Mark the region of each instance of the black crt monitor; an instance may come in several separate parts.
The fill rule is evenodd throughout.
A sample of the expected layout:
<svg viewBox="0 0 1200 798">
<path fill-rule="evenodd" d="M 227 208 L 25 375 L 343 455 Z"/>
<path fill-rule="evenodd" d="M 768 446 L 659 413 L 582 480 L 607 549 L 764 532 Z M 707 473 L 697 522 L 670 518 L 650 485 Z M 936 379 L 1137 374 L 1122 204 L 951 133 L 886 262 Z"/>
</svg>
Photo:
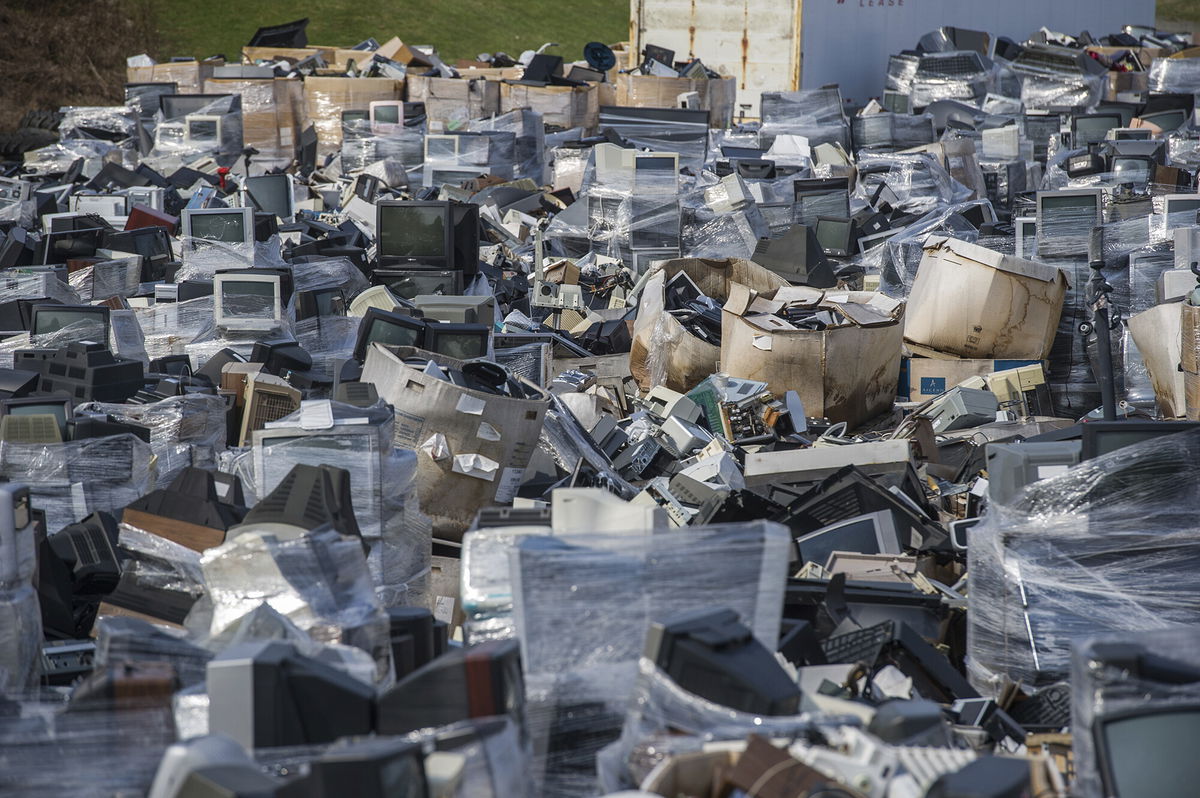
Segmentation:
<svg viewBox="0 0 1200 798">
<path fill-rule="evenodd" d="M 359 798 L 429 798 L 430 794 L 426 780 L 422 743 L 375 738 L 341 740 L 310 763 L 307 775 L 288 784 L 287 798 L 336 798 L 340 796 L 355 796 Z"/>
<path fill-rule="evenodd" d="M 173 95 L 177 93 L 177 84 L 173 82 L 140 82 L 138 83 L 125 83 L 124 89 L 125 104 L 137 110 L 139 117 L 144 119 L 153 117 L 160 108 L 159 96 L 168 95 Z"/>
<path fill-rule="evenodd" d="M 209 731 L 226 733 L 248 749 L 332 742 L 340 737 L 369 734 L 371 730 L 375 689 L 350 675 L 322 662 L 299 654 L 293 645 L 277 640 L 232 645 L 208 663 L 206 680 L 214 699 L 209 706 Z"/>
<path fill-rule="evenodd" d="M 1111 169 L 1113 176 L 1113 182 L 1119 185 L 1132 184 L 1142 187 L 1146 186 L 1150 183 L 1155 167 L 1155 162 L 1152 158 L 1145 156 L 1118 156 L 1113 158 Z"/>
<path fill-rule="evenodd" d="M 78 330 L 101 343 L 108 342 L 110 322 L 110 309 L 104 306 L 84 305 L 62 305 L 48 304 L 33 306 L 30 327 L 30 335 L 41 335 L 54 333 L 73 325 L 79 325 Z"/>
<path fill-rule="evenodd" d="M 1118 115 L 1122 121 L 1120 127 L 1126 128 L 1129 127 L 1139 108 L 1138 104 L 1119 102 L 1101 102 L 1096 109 L 1098 113 L 1113 113 Z"/>
<path fill-rule="evenodd" d="M 1181 109 L 1176 109 L 1147 114 L 1140 117 L 1141 121 L 1156 125 L 1165 133 L 1173 132 L 1184 126 L 1190 115 L 1188 111 Z"/>
<path fill-rule="evenodd" d="M 400 314 L 373 307 L 367 310 L 360 323 L 353 356 L 357 361 L 364 361 L 370 344 L 378 343 L 390 346 L 403 346 L 419 348 L 425 348 L 428 325 L 424 321 Z"/>
<path fill-rule="evenodd" d="M 818 217 L 815 228 L 816 236 L 825 254 L 834 257 L 848 257 L 850 254 L 853 223 L 851 219 L 827 217 Z"/>
<path fill-rule="evenodd" d="M 1108 135 L 1109 130 L 1121 127 L 1121 116 L 1114 113 L 1099 113 L 1095 114 L 1080 114 L 1072 117 L 1071 130 L 1074 148 L 1084 148 L 1104 142 Z"/>
<path fill-rule="evenodd" d="M 445 201 L 380 201 L 377 205 L 376 231 L 378 238 L 378 255 L 381 265 L 406 265 L 411 267 L 462 271 L 467 276 L 474 276 L 478 267 L 480 235 L 478 204 Z"/>
<path fill-rule="evenodd" d="M 463 273 L 456 270 L 424 269 L 402 269 L 379 267 L 372 272 L 371 280 L 374 285 L 384 285 L 398 297 L 409 300 L 421 295 L 461 295 L 463 288 Z"/>
<path fill-rule="evenodd" d="M 892 514 L 888 511 L 878 511 L 835 523 L 800 537 L 796 541 L 800 551 L 801 562 L 813 562 L 824 567 L 834 551 L 870 554 L 900 554 L 902 550 Z"/>
<path fill-rule="evenodd" d="M 298 321 L 308 318 L 324 316 L 345 316 L 348 304 L 341 288 L 328 288 L 326 289 L 298 291 L 295 295 L 295 314 Z"/>
<path fill-rule="evenodd" d="M 707 608 L 684 612 L 652 623 L 648 632 L 644 653 L 682 689 L 718 704 L 744 712 L 766 715 L 787 715 L 797 713 L 801 694 L 796 683 L 776 661 L 774 653 L 753 637 L 751 630 L 741 623 L 735 611 L 725 608 Z"/>
<path fill-rule="evenodd" d="M 1079 425 L 1082 444 L 1081 459 L 1086 460 L 1105 455 L 1118 449 L 1163 436 L 1200 429 L 1200 422 L 1182 421 L 1116 421 L 1112 422 L 1090 422 Z"/>
<path fill-rule="evenodd" d="M 369 111 L 360 109 L 348 109 L 341 112 L 341 120 L 343 124 L 349 123 L 369 121 Z"/>
<path fill-rule="evenodd" d="M 382 735 L 403 734 L 417 729 L 443 726 L 467 719 L 511 715 L 519 724 L 523 724 L 525 694 L 518 641 L 509 639 L 490 641 L 464 648 L 455 648 L 429 662 L 399 681 L 379 697 L 377 732 Z"/>
<path fill-rule="evenodd" d="M 491 326 L 482 324 L 464 324 L 439 322 L 426 325 L 424 349 L 460 360 L 468 360 L 487 356 L 488 342 L 491 332 Z"/>
<path fill-rule="evenodd" d="M 847 178 L 828 178 L 826 179 L 801 179 L 794 181 L 794 197 L 795 203 L 793 217 L 796 223 L 814 225 L 819 217 L 850 218 L 849 199 L 849 184 Z"/>
<path fill-rule="evenodd" d="M 64 441 L 68 439 L 68 422 L 72 417 L 73 404 L 70 397 L 59 395 L 44 395 L 21 398 L 11 398 L 0 401 L 0 417 L 13 416 L 49 415 L 54 417 Z"/>
<path fill-rule="evenodd" d="M 287 174 L 265 174 L 246 178 L 244 186 L 246 190 L 260 210 L 271 213 L 281 219 L 289 219 L 295 215 L 291 176 Z"/>
<path fill-rule="evenodd" d="M 1182 701 L 1170 706 L 1157 705 L 1130 711 L 1101 714 L 1093 721 L 1097 766 L 1107 796 L 1118 798 L 1132 798 L 1191 795 L 1200 779 L 1200 759 L 1195 756 L 1193 742 L 1200 733 L 1200 704 Z"/>
</svg>

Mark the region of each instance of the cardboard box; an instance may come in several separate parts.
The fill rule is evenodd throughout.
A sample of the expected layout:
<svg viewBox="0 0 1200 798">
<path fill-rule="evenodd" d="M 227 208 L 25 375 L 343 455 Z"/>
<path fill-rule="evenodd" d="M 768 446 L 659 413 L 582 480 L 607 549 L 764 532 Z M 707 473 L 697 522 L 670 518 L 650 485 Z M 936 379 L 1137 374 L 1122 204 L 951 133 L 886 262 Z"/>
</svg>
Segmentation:
<svg viewBox="0 0 1200 798">
<path fill-rule="evenodd" d="M 1200 421 L 1200 307 L 1190 305 L 1185 302 L 1181 304 L 1181 337 L 1180 364 L 1184 377 L 1185 407 L 1187 420 Z"/>
<path fill-rule="evenodd" d="M 1181 359 L 1183 309 L 1189 306 L 1177 302 L 1158 305 L 1131 317 L 1128 322 L 1130 333 L 1146 367 L 1153 387 L 1159 412 L 1165 418 L 1183 418 L 1187 413 L 1185 372 L 1180 369 Z"/>
<path fill-rule="evenodd" d="M 370 102 L 380 100 L 403 100 L 405 81 L 387 78 L 313 77 L 304 79 L 304 102 L 308 118 L 315 127 L 318 135 L 320 152 L 324 153 L 339 149 L 342 141 L 341 111 L 346 110 L 368 110 Z"/>
<path fill-rule="evenodd" d="M 500 112 L 500 83 L 482 78 L 462 79 L 453 79 L 422 76 L 408 76 L 407 81 L 411 100 L 425 102 L 428 123 L 441 123 L 445 128 L 453 130 L 465 128 L 468 121 L 494 115 Z"/>
<path fill-rule="evenodd" d="M 212 77 L 214 67 L 225 65 L 224 59 L 210 59 L 203 61 L 171 62 L 142 67 L 127 67 L 127 82 L 133 83 L 146 82 L 172 82 L 177 84 L 177 93 L 190 94 L 201 93 L 206 80 Z"/>
<path fill-rule="evenodd" d="M 644 391 L 660 384 L 684 394 L 717 370 L 722 353 L 719 347 L 694 337 L 680 322 L 664 310 L 664 289 L 667 281 L 682 270 L 706 295 L 723 304 L 727 300 L 732 285 L 739 284 L 758 291 L 772 291 L 787 285 L 786 281 L 764 268 L 748 260 L 736 259 L 719 260 L 684 258 L 666 261 L 660 265 L 658 273 L 651 276 L 644 287 L 635 324 L 629 360 L 630 372 Z"/>
<path fill-rule="evenodd" d="M 716 79 L 698 79 L 620 74 L 615 81 L 617 105 L 624 106 L 659 108 L 678 108 L 678 95 L 697 91 L 700 99 L 700 108 L 710 111 L 710 128 L 728 128 L 732 123 L 736 99 L 736 80 L 730 76 Z"/>
<path fill-rule="evenodd" d="M 505 113 L 520 108 L 529 108 L 543 115 L 543 124 L 567 128 L 580 127 L 591 130 L 598 126 L 599 96 L 597 84 L 590 84 L 585 87 L 555 86 L 538 87 L 500 83 L 500 112 Z"/>
<path fill-rule="evenodd" d="M 806 305 L 838 310 L 854 323 L 822 330 L 795 329 L 776 316 L 757 311 L 759 298 L 774 302 L 785 297 L 778 290 L 756 298 L 745 295 L 745 287 L 735 287 L 722 311 L 721 370 L 734 377 L 765 381 L 775 395 L 796 390 L 809 416 L 824 416 L 835 422 L 845 422 L 853 428 L 893 407 L 899 378 L 905 304 L 879 293 L 836 291 L 822 292 L 810 288 L 786 290 L 788 294 L 809 293 Z"/>
<path fill-rule="evenodd" d="M 373 56 L 373 51 L 353 50 L 347 48 L 313 45 L 302 48 L 251 47 L 245 45 L 242 49 L 242 58 L 245 63 L 253 63 L 258 60 L 277 60 L 283 58 L 298 62 L 312 55 L 320 55 L 330 68 L 344 72 L 351 59 L 360 67 Z"/>
<path fill-rule="evenodd" d="M 521 381 L 535 398 L 517 399 L 471 390 L 428 375 L 402 362 L 404 357 L 419 355 L 456 368 L 464 362 L 406 347 L 385 348 L 375 343 L 368 350 L 361 381 L 374 383 L 381 398 L 393 405 L 395 413 L 395 445 L 418 451 L 417 489 L 422 511 L 432 519 L 435 537 L 458 542 L 480 508 L 511 502 L 538 441 L 550 395 L 528 381 Z"/>
<path fill-rule="evenodd" d="M 1041 364 L 1036 360 L 950 359 L 915 357 L 902 359 L 901 374 L 896 394 L 905 401 L 920 402 L 936 397 L 971 377 L 982 377 L 994 372 Z"/>
<path fill-rule="evenodd" d="M 1023 259 L 948 237 L 929 236 L 909 297 L 903 336 L 911 345 L 965 358 L 1045 360 L 1048 356 L 1057 330 L 1068 282 L 1064 271 L 1054 266 Z"/>
</svg>

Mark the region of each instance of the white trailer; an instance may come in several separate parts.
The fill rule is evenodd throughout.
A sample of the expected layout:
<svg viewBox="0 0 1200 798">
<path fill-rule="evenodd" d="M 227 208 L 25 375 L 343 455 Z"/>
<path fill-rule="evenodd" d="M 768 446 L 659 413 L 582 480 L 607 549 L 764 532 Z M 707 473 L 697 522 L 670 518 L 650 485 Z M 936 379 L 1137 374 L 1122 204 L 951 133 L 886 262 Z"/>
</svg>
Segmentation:
<svg viewBox="0 0 1200 798">
<path fill-rule="evenodd" d="M 985 31 L 1021 42 L 1042 27 L 1075 35 L 1085 29 L 1097 36 L 1119 31 L 1124 24 L 1154 25 L 1156 0 L 807 0 L 631 0 L 630 39 L 636 54 L 648 43 L 675 50 L 679 61 L 693 55 L 718 72 L 738 78 L 738 105 L 750 104 L 748 116 L 757 116 L 759 93 L 839 84 L 844 97 L 861 102 L 881 95 L 889 55 L 915 47 L 922 34 L 946 25 Z"/>
</svg>

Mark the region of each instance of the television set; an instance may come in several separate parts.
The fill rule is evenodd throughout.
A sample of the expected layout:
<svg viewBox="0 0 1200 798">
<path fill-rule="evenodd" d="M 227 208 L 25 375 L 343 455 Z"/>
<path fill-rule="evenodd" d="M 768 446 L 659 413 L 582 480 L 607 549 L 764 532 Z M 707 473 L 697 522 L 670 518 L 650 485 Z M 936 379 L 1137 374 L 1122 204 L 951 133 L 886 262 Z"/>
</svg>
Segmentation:
<svg viewBox="0 0 1200 798">
<path fill-rule="evenodd" d="M 236 245 L 251 246 L 254 241 L 254 210 L 248 206 L 238 208 L 188 208 L 181 211 L 181 233 L 186 238 L 204 240 Z"/>
<path fill-rule="evenodd" d="M 824 567 L 834 551 L 872 554 L 901 554 L 902 550 L 892 513 L 888 511 L 877 511 L 838 522 L 799 537 L 796 541 L 802 562 L 814 562 Z"/>
</svg>

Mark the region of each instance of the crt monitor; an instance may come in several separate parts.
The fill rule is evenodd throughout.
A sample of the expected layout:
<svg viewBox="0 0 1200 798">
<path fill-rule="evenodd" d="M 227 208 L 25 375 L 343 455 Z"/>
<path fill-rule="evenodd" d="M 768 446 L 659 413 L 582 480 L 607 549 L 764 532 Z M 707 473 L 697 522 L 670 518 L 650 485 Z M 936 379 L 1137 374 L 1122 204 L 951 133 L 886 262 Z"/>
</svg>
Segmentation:
<svg viewBox="0 0 1200 798">
<path fill-rule="evenodd" d="M 828 179 L 799 179 L 794 181 L 795 221 L 802 224 L 814 225 L 819 217 L 850 218 L 849 197 L 849 184 L 847 178 L 830 178 Z"/>
<path fill-rule="evenodd" d="M 425 343 L 427 325 L 424 321 L 371 306 L 364 315 L 359 325 L 354 354 L 356 360 L 363 361 L 371 344 L 378 343 L 390 346 L 405 346 L 422 348 Z"/>
<path fill-rule="evenodd" d="M 801 694 L 798 685 L 778 663 L 773 652 L 756 639 L 732 609 L 708 608 L 683 612 L 661 621 L 653 622 L 647 635 L 644 653 L 682 689 L 718 704 L 744 712 L 766 715 L 784 715 L 797 713 Z"/>
<path fill-rule="evenodd" d="M 274 328 L 282 318 L 282 302 L 281 277 L 277 274 L 261 274 L 252 269 L 242 269 L 216 273 L 213 280 L 214 304 L 213 308 L 214 322 L 218 328 L 252 330 L 268 330 Z"/>
<path fill-rule="evenodd" d="M 1129 711 L 1100 714 L 1093 723 L 1098 768 L 1106 795 L 1116 798 L 1138 798 L 1142 796 L 1190 795 L 1200 780 L 1200 760 L 1194 754 L 1192 743 L 1200 731 L 1200 703 L 1182 701 L 1178 704 L 1153 706 Z"/>
<path fill-rule="evenodd" d="M 871 554 L 901 554 L 902 550 L 895 527 L 893 515 L 890 511 L 884 510 L 862 515 L 835 523 L 802 536 L 796 541 L 800 551 L 800 558 L 803 563 L 814 562 L 824 567 L 835 551 Z"/>
<path fill-rule="evenodd" d="M 1080 255 L 1080 242 L 1086 242 L 1092 228 L 1102 223 L 1103 189 L 1076 189 L 1077 190 L 1042 191 L 1037 193 L 1038 253 L 1042 256 L 1065 255 Z"/>
<path fill-rule="evenodd" d="M 1114 183 L 1118 185 L 1129 184 L 1135 184 L 1143 187 L 1149 184 L 1155 167 L 1153 159 L 1146 156 L 1118 156 L 1113 158 L 1111 169 Z"/>
<path fill-rule="evenodd" d="M 328 288 L 298 291 L 295 295 L 295 314 L 297 321 L 313 317 L 328 316 L 346 316 L 348 304 L 343 291 L 339 288 Z"/>
<path fill-rule="evenodd" d="M 850 253 L 850 245 L 852 226 L 852 221 L 848 219 L 827 217 L 819 217 L 816 221 L 816 236 L 825 254 L 834 257 L 848 257 Z"/>
<path fill-rule="evenodd" d="M 510 639 L 484 642 L 470 647 L 453 649 L 406 676 L 381 695 L 378 702 L 378 733 L 382 735 L 403 734 L 418 729 L 444 726 L 468 719 L 511 715 L 523 725 L 524 687 L 518 641 Z"/>
<path fill-rule="evenodd" d="M 1141 121 L 1155 125 L 1165 133 L 1169 133 L 1177 130 L 1185 124 L 1189 115 L 1188 111 L 1181 109 L 1176 109 L 1147 114 L 1140 117 Z"/>
<path fill-rule="evenodd" d="M 1080 149 L 1104 142 L 1110 130 L 1121 127 L 1121 118 L 1119 114 L 1113 113 L 1100 113 L 1096 114 L 1081 114 L 1073 116 L 1071 129 L 1074 147 Z"/>
<path fill-rule="evenodd" d="M 488 342 L 491 330 L 487 324 L 429 323 L 426 327 L 424 349 L 460 360 L 468 360 L 487 356 Z"/>
<path fill-rule="evenodd" d="M 1163 197 L 1167 229 L 1178 227 L 1195 226 L 1197 222 L 1197 215 L 1200 210 L 1200 194 L 1170 194 Z"/>
<path fill-rule="evenodd" d="M 33 306 L 30 327 L 30 335 L 42 335 L 55 333 L 73 325 L 80 325 L 76 329 L 82 334 L 104 344 L 108 339 L 110 309 L 104 306 L 86 305 L 73 306 L 69 305 L 47 304 Z"/>
<path fill-rule="evenodd" d="M 295 214 L 291 174 L 266 174 L 246 178 L 244 186 L 255 204 L 263 211 L 268 212 L 281 219 L 287 220 L 292 218 Z"/>
<path fill-rule="evenodd" d="M 403 201 L 382 201 L 377 204 L 377 219 L 378 251 L 380 259 L 437 266 L 451 266 L 453 259 L 453 250 L 449 204 L 445 202 Z"/>
<path fill-rule="evenodd" d="M 11 398 L 0 401 L 0 417 L 11 416 L 51 415 L 58 426 L 63 440 L 68 440 L 68 422 L 72 417 L 72 400 L 66 395 L 43 395 L 21 398 Z"/>
<path fill-rule="evenodd" d="M 1116 421 L 1112 422 L 1091 422 L 1080 425 L 1082 446 L 1081 459 L 1086 460 L 1108 454 L 1118 449 L 1163 436 L 1200 429 L 1200 422 L 1180 421 Z"/>
<path fill-rule="evenodd" d="M 200 239 L 234 245 L 251 245 L 254 241 L 254 212 L 251 207 L 241 208 L 192 208 L 183 210 L 181 216 L 182 235 L 186 238 Z"/>
</svg>

